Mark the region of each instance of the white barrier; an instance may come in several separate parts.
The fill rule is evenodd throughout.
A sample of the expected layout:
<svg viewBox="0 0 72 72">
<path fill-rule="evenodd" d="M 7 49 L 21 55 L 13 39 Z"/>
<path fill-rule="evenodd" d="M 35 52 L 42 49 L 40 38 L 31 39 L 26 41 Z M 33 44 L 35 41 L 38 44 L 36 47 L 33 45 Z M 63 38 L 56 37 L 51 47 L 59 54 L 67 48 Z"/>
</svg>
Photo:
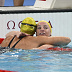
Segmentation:
<svg viewBox="0 0 72 72">
<path fill-rule="evenodd" d="M 40 0 L 36 0 L 35 5 L 34 3 L 34 7 L 39 8 L 51 8 L 51 3 L 52 5 L 53 0 L 48 0 L 44 1 Z"/>
<path fill-rule="evenodd" d="M 63 8 L 61 9 L 66 8 L 72 8 L 72 0 L 44 0 L 46 1 L 42 0 L 36 0 L 35 5 L 34 3 L 34 7 L 38 8 L 42 8 L 55 9 L 53 8 L 57 9 L 61 8 L 59 9 Z"/>
</svg>

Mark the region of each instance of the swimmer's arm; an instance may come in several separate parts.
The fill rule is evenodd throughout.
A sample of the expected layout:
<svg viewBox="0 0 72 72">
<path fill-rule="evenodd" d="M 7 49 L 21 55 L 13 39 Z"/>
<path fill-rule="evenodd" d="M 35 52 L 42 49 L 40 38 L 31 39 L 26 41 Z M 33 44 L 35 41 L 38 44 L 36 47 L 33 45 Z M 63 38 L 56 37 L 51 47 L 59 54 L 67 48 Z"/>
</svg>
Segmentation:
<svg viewBox="0 0 72 72">
<path fill-rule="evenodd" d="M 51 47 L 55 47 L 52 45 L 46 44 L 44 45 L 43 45 L 37 48 L 32 48 L 35 49 L 46 49 Z"/>
<path fill-rule="evenodd" d="M 19 31 L 12 31 L 8 33 L 7 32 L 6 37 L 13 35 L 11 36 L 17 35 L 18 38 L 22 38 L 23 37 L 28 36 L 30 35 Z"/>
<path fill-rule="evenodd" d="M 17 35 L 17 38 L 21 32 L 19 31 L 12 31 L 8 33 L 7 32 L 6 37 L 13 35 L 11 36 Z"/>
<path fill-rule="evenodd" d="M 65 45 L 66 45 L 71 42 L 71 39 L 68 37 L 56 37 L 58 36 L 54 37 L 50 37 L 44 36 L 39 36 L 38 38 L 38 42 L 42 44 L 48 44 L 56 46 Z"/>
</svg>

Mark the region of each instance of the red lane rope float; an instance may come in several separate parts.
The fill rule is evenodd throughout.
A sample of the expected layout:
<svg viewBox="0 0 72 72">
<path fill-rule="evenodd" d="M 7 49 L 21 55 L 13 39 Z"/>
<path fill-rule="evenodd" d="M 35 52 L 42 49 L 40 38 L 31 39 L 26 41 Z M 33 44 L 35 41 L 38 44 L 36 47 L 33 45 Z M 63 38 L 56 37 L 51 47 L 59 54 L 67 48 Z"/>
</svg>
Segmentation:
<svg viewBox="0 0 72 72">
<path fill-rule="evenodd" d="M 5 38 L 0 38 L 0 45 L 4 39 Z"/>
<path fill-rule="evenodd" d="M 47 1 L 45 0 L 39 0 L 42 1 Z"/>
<path fill-rule="evenodd" d="M 68 48 L 63 48 L 55 47 L 57 48 L 49 47 L 51 48 L 47 48 L 46 50 L 50 50 L 57 51 L 72 51 L 72 49 Z"/>
<path fill-rule="evenodd" d="M 4 70 L 0 70 L 0 72 L 18 72 L 16 71 L 10 71 Z"/>
</svg>

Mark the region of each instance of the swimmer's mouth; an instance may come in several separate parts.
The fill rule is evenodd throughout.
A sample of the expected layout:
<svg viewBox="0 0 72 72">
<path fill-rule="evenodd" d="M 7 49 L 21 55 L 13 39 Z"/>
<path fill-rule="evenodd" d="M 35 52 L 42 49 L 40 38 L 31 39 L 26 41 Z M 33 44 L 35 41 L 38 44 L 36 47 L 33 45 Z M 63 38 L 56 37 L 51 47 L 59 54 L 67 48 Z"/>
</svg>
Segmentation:
<svg viewBox="0 0 72 72">
<path fill-rule="evenodd" d="M 38 35 L 45 35 L 45 33 L 41 33 Z"/>
</svg>

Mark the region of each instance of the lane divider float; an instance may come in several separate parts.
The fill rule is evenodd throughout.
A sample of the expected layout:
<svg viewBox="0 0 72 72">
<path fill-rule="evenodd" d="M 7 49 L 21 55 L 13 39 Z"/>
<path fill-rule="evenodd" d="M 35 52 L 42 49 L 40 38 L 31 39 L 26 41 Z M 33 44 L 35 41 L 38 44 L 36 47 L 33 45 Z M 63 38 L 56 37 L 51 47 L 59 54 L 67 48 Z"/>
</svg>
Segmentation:
<svg viewBox="0 0 72 72">
<path fill-rule="evenodd" d="M 57 47 L 53 48 L 55 47 L 51 47 L 46 49 L 47 50 L 58 51 L 72 51 L 72 49 L 68 48 L 63 48 Z"/>
<path fill-rule="evenodd" d="M 4 39 L 5 38 L 0 38 L 0 45 Z"/>
<path fill-rule="evenodd" d="M 0 72 L 18 72 L 16 71 L 10 71 L 4 70 L 0 70 Z"/>
</svg>

